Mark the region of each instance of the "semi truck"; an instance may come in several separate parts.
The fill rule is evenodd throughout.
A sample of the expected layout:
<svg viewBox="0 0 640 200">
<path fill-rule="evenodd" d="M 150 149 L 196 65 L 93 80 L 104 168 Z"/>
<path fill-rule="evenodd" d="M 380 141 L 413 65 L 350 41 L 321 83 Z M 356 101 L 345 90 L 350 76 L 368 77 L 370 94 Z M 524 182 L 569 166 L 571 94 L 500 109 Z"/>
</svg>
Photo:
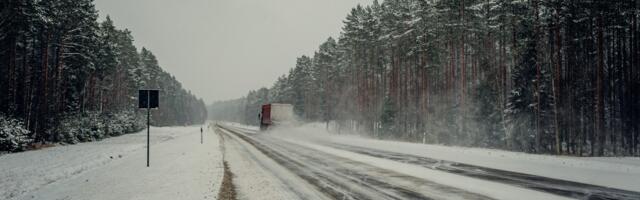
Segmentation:
<svg viewBox="0 0 640 200">
<path fill-rule="evenodd" d="M 274 126 L 289 125 L 293 123 L 294 117 L 293 109 L 293 105 L 287 104 L 272 103 L 270 104 L 266 104 L 261 106 L 261 111 L 258 115 L 260 123 L 260 130 L 266 130 L 270 127 Z"/>
</svg>

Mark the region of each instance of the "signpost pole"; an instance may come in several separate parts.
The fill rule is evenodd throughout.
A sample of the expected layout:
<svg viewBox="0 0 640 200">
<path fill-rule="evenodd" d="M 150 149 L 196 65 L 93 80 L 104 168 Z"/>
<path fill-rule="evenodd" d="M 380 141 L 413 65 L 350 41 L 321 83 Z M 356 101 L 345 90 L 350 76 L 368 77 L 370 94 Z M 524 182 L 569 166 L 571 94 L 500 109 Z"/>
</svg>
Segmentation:
<svg viewBox="0 0 640 200">
<path fill-rule="evenodd" d="M 159 108 L 159 90 L 141 90 L 143 89 L 139 90 L 139 97 L 138 108 L 142 109 L 143 108 L 147 109 L 147 163 L 146 163 L 148 168 L 150 165 L 150 109 L 153 108 Z"/>
<path fill-rule="evenodd" d="M 147 167 L 149 167 L 150 148 L 150 101 L 151 100 L 147 101 Z M 147 95 L 149 98 L 150 94 L 150 91 L 147 91 Z"/>
</svg>

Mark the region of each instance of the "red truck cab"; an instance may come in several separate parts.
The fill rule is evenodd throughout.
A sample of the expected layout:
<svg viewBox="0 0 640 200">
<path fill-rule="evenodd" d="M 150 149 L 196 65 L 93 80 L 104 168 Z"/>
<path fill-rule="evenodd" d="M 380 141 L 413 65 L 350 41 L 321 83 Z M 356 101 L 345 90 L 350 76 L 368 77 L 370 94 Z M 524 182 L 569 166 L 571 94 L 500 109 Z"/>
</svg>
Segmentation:
<svg viewBox="0 0 640 200">
<path fill-rule="evenodd" d="M 258 115 L 260 123 L 260 129 L 265 130 L 274 125 L 279 126 L 286 126 L 292 124 L 294 121 L 293 105 L 289 104 L 272 103 L 270 104 L 266 104 L 261 106 L 261 111 Z"/>
<path fill-rule="evenodd" d="M 262 105 L 262 107 L 261 111 L 259 115 L 260 125 L 260 130 L 266 130 L 268 126 L 269 126 L 272 124 L 271 117 L 271 104 L 264 104 L 266 105 Z"/>
</svg>

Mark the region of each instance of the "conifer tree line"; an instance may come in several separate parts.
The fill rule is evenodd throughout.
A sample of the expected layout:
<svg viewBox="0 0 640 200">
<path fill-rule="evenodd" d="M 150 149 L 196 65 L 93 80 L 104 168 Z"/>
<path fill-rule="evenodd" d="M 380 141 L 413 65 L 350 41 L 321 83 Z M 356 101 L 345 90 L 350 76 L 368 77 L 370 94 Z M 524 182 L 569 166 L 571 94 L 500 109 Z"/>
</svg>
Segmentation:
<svg viewBox="0 0 640 200">
<path fill-rule="evenodd" d="M 206 109 L 203 101 L 184 89 L 180 83 L 173 76 L 161 69 L 156 58 L 151 51 L 143 48 L 139 51 L 134 45 L 130 30 L 116 28 L 109 17 L 100 23 L 92 0 L 3 0 L 0 5 L 0 151 L 15 151 L 24 150 L 30 143 L 57 142 L 71 143 L 95 140 L 137 131 L 144 128 L 145 113 L 137 108 L 137 89 L 161 89 L 160 102 L 160 109 L 152 111 L 152 124 L 161 126 L 168 125 L 183 125 L 203 122 L 206 117 Z"/>
<path fill-rule="evenodd" d="M 636 0 L 603 1 L 518 0 L 386 0 L 353 8 L 344 21 L 341 35 L 337 40 L 330 38 L 320 46 L 313 57 L 301 56 L 292 70 L 278 79 L 272 87 L 253 91 L 235 103 L 246 105 L 239 111 L 247 123 L 257 123 L 256 116 L 260 104 L 271 102 L 291 103 L 300 117 L 306 120 L 331 122 L 339 130 L 354 130 L 374 137 L 419 142 L 424 137 L 428 143 L 495 148 L 535 153 L 587 156 L 639 155 L 640 111 L 640 63 L 638 16 L 640 12 L 640 2 Z"/>
</svg>

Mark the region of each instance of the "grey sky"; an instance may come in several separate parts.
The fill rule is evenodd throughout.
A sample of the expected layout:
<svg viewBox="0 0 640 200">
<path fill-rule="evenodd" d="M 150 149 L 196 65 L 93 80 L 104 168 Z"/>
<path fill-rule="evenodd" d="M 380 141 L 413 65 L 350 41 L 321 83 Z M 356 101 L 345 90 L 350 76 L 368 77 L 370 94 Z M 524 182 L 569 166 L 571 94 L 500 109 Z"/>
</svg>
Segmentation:
<svg viewBox="0 0 640 200">
<path fill-rule="evenodd" d="M 95 0 L 96 8 L 100 11 L 101 20 L 108 14 L 115 22 L 116 26 L 131 30 L 138 48 L 145 47 L 154 52 L 163 68 L 175 76 L 185 87 L 209 103 L 215 100 L 222 100 L 241 97 L 249 90 L 265 86 L 270 87 L 277 77 L 285 73 L 295 65 L 295 58 L 303 54 L 312 55 L 319 45 L 330 36 L 338 37 L 342 26 L 342 22 L 351 8 L 359 4 L 367 5 L 373 0 Z"/>
</svg>

